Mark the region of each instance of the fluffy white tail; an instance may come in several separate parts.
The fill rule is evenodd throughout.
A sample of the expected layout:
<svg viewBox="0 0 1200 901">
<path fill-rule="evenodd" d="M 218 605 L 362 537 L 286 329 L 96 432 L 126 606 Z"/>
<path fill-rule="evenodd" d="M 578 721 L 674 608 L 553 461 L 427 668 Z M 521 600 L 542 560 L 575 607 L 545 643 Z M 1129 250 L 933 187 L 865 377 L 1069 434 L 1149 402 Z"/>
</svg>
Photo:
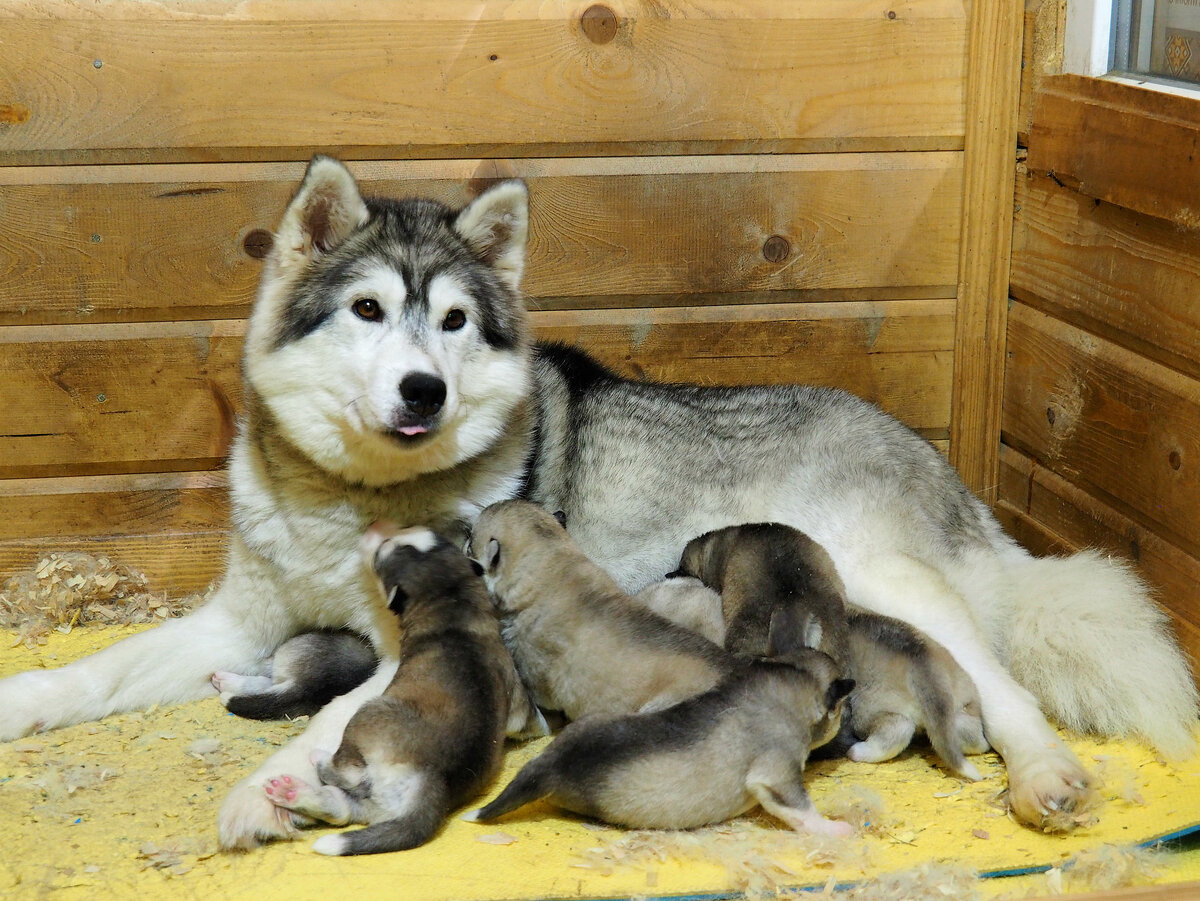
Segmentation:
<svg viewBox="0 0 1200 901">
<path fill-rule="evenodd" d="M 1046 713 L 1062 725 L 1075 731 L 1108 735 L 1137 734 L 1169 758 L 1183 759 L 1196 751 L 1197 690 L 1186 659 L 1174 637 L 1167 615 L 1151 601 L 1147 587 L 1126 564 L 1093 551 L 1085 551 L 1066 557 L 1009 559 L 1015 594 L 1007 649 L 1011 674 L 1039 699 Z"/>
</svg>

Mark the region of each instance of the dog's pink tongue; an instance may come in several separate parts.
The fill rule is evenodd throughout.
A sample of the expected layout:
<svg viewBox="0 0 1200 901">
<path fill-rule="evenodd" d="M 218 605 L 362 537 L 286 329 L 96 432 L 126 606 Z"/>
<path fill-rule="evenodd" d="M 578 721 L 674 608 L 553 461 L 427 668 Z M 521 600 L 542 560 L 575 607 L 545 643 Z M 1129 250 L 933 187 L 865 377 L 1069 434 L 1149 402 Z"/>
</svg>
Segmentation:
<svg viewBox="0 0 1200 901">
<path fill-rule="evenodd" d="M 419 425 L 413 425 L 409 426 L 403 426 L 398 429 L 399 432 L 407 436 L 412 436 L 422 434 L 428 431 L 426 427 Z"/>
</svg>

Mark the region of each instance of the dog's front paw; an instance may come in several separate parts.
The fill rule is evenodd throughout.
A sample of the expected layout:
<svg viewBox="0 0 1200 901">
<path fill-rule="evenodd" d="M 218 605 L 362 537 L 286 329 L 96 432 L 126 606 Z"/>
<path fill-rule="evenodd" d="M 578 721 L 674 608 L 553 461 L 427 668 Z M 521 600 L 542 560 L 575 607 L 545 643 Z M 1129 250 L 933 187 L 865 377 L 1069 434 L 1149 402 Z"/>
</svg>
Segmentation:
<svg viewBox="0 0 1200 901">
<path fill-rule="evenodd" d="M 0 681 L 0 741 L 10 741 L 60 725 L 65 718 L 63 714 L 64 703 L 56 697 L 53 678 L 50 674 L 34 672 L 24 672 Z"/>
<path fill-rule="evenodd" d="M 297 835 L 300 815 L 275 804 L 263 791 L 261 779 L 250 777 L 236 784 L 224 801 L 218 816 L 218 831 L 220 847 L 230 850 L 247 850 L 271 841 L 292 839 Z"/>
<path fill-rule="evenodd" d="M 1097 819 L 1094 809 L 1099 801 L 1099 794 L 1092 786 L 1091 776 L 1071 753 L 1060 748 L 1052 748 L 1022 766 L 1009 768 L 1008 804 L 1013 813 L 1020 821 L 1048 832 L 1065 832 L 1092 825 Z"/>
</svg>

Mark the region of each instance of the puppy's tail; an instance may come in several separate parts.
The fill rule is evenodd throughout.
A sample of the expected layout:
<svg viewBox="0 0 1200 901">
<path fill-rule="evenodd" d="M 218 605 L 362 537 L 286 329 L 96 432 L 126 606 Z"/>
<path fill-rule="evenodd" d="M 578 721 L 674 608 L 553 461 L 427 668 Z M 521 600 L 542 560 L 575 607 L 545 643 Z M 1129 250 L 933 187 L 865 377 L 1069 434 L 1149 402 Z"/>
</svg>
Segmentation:
<svg viewBox="0 0 1200 901">
<path fill-rule="evenodd" d="M 1186 659 L 1172 633 L 1168 618 L 1150 598 L 1147 587 L 1127 565 L 1092 550 L 1064 557 L 1010 559 L 1009 569 L 1016 591 L 1007 637 L 1008 664 L 1014 677 L 1040 700 L 1045 711 L 1062 725 L 1076 731 L 1112 735 L 1136 734 L 1170 758 L 1183 759 L 1195 752 L 1198 709 L 1197 689 Z"/>
<path fill-rule="evenodd" d="M 966 759 L 960 735 L 954 690 L 950 675 L 942 670 L 923 661 L 913 668 L 911 689 L 922 709 L 925 732 L 936 754 L 952 772 L 970 781 L 979 781 L 982 777 L 977 768 Z"/>
<path fill-rule="evenodd" d="M 546 753 L 543 754 L 526 764 L 496 798 L 484 807 L 467 814 L 464 818 L 470 821 L 489 822 L 498 818 L 527 804 L 551 794 L 552 766 Z"/>
<path fill-rule="evenodd" d="M 342 856 L 372 854 L 412 849 L 428 842 L 437 832 L 445 818 L 445 810 L 439 805 L 420 804 L 418 808 L 401 817 L 375 823 L 362 829 L 323 836 L 313 843 L 312 849 L 319 853 L 334 856 Z"/>
</svg>

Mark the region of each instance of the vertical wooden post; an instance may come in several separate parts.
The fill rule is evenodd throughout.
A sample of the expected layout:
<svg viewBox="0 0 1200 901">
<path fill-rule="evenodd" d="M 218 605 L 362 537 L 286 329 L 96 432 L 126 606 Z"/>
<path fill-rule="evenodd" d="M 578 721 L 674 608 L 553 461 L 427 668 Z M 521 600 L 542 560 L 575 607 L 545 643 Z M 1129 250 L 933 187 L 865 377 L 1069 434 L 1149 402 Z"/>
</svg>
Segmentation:
<svg viewBox="0 0 1200 901">
<path fill-rule="evenodd" d="M 960 256 L 950 437 L 950 458 L 971 490 L 990 504 L 996 497 L 1005 351 L 1005 338 L 1012 229 L 1016 145 L 1024 5 L 1022 0 L 971 0 L 968 48 L 963 220 Z"/>
</svg>

